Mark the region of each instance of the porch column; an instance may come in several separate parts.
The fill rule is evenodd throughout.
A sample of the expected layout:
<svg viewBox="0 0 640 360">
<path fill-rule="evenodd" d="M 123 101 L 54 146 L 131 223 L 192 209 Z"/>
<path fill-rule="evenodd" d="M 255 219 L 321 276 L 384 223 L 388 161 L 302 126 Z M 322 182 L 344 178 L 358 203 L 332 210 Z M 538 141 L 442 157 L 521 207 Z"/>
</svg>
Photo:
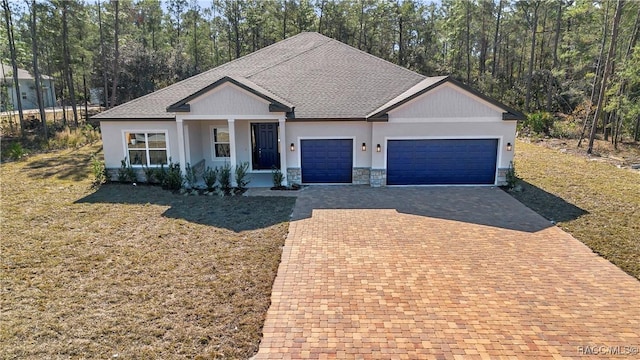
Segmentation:
<svg viewBox="0 0 640 360">
<path fill-rule="evenodd" d="M 281 165 L 280 169 L 284 177 L 283 180 L 283 185 L 288 187 L 287 170 L 287 152 L 288 148 L 287 144 L 286 129 L 285 123 L 286 121 L 285 117 L 279 117 L 279 131 L 280 159 Z"/>
<path fill-rule="evenodd" d="M 235 119 L 231 117 L 228 121 L 229 133 L 230 155 L 230 164 L 232 167 L 231 179 L 233 187 L 237 185 L 235 178 L 235 171 L 233 171 L 237 165 L 236 150 L 236 146 L 235 123 Z"/>
<path fill-rule="evenodd" d="M 178 140 L 178 159 L 180 167 L 182 174 L 186 174 L 186 166 L 185 143 L 184 134 L 183 119 L 176 115 L 177 134 Z"/>
</svg>

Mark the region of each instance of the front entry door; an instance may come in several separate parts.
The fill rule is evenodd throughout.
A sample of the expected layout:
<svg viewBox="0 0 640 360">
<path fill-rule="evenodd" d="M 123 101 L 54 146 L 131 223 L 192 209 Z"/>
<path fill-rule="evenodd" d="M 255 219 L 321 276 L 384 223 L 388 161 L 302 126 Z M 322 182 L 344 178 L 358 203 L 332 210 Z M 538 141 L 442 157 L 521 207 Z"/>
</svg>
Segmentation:
<svg viewBox="0 0 640 360">
<path fill-rule="evenodd" d="M 258 123 L 256 124 L 252 124 L 252 129 L 253 169 L 258 170 L 271 169 L 274 167 L 280 168 L 280 156 L 278 140 L 278 123 Z"/>
</svg>

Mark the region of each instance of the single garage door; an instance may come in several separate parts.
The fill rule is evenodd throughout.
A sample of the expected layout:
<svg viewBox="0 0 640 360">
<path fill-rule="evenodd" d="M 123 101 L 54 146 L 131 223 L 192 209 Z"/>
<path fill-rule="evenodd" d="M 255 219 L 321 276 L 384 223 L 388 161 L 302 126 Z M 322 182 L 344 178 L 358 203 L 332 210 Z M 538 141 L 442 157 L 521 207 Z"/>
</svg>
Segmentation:
<svg viewBox="0 0 640 360">
<path fill-rule="evenodd" d="M 302 183 L 352 183 L 352 177 L 353 147 L 352 139 L 314 139 L 312 140 L 301 140 L 301 161 Z"/>
<path fill-rule="evenodd" d="M 495 180 L 498 139 L 433 139 L 431 140 L 389 140 L 387 147 L 387 185 L 468 184 L 494 184 Z"/>
</svg>

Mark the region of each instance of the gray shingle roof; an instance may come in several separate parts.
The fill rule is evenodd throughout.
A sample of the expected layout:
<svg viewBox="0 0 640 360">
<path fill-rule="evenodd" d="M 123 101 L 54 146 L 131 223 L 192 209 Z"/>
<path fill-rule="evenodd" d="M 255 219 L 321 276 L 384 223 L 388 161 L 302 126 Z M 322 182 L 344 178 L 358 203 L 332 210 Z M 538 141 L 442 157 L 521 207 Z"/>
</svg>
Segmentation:
<svg viewBox="0 0 640 360">
<path fill-rule="evenodd" d="M 0 69 L 0 74 L 4 74 L 6 80 L 9 81 L 13 78 L 13 69 L 11 65 L 4 64 L 0 64 L 1 68 Z M 23 80 L 35 80 L 33 76 L 28 71 L 24 69 L 18 68 L 18 79 Z M 41 74 L 41 79 L 51 79 L 51 77 L 47 75 Z"/>
<path fill-rule="evenodd" d="M 327 118 L 365 118 L 367 114 L 425 78 L 419 74 L 376 57 L 317 33 L 307 32 L 292 37 L 142 97 L 135 99 L 93 117 L 99 119 L 142 119 L 175 118 L 175 113 L 166 111 L 167 107 L 182 100 L 227 76 L 236 79 L 248 79 L 243 84 L 266 90 L 271 96 L 295 107 L 295 117 L 304 119 Z"/>
</svg>

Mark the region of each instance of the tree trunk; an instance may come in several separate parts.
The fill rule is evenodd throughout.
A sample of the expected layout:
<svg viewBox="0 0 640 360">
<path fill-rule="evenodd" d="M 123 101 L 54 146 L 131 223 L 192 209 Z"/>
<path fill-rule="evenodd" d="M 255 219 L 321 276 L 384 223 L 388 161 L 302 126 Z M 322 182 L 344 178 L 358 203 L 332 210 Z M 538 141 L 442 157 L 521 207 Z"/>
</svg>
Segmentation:
<svg viewBox="0 0 640 360">
<path fill-rule="evenodd" d="M 498 6 L 496 24 L 496 26 L 494 34 L 494 38 L 492 54 L 492 65 L 491 74 L 494 79 L 496 76 L 497 62 L 499 58 L 497 57 L 498 51 L 498 45 L 500 30 L 500 24 L 502 12 L 503 4 L 503 0 L 500 0 Z M 491 88 L 491 93 L 493 90 L 493 82 Z"/>
<path fill-rule="evenodd" d="M 115 7 L 114 16 L 115 14 L 114 23 L 114 43 L 115 51 L 114 55 L 113 72 L 113 78 L 111 98 L 111 106 L 115 106 L 117 103 L 117 90 L 119 74 L 119 1 L 115 0 L 113 3 Z"/>
<path fill-rule="evenodd" d="M 322 33 L 322 29 L 324 8 L 326 3 L 326 0 L 322 0 L 320 4 L 320 8 L 318 26 L 318 33 Z"/>
<path fill-rule="evenodd" d="M 287 37 L 287 0 L 284 0 L 283 17 L 283 32 L 282 39 L 286 39 Z"/>
<path fill-rule="evenodd" d="M 589 103 L 580 136 L 577 145 L 578 148 L 580 148 L 585 135 L 585 133 L 589 123 L 589 119 L 591 115 L 591 109 L 595 101 L 596 91 L 598 85 L 598 81 L 603 60 L 606 45 L 606 41 L 608 30 L 609 6 L 610 2 L 608 2 L 605 11 L 603 25 L 602 40 L 594 78 L 592 86 L 591 97 L 590 95 Z"/>
<path fill-rule="evenodd" d="M 608 54 L 606 60 L 598 101 L 594 115 L 592 125 L 587 152 L 587 154 L 591 154 L 593 151 L 593 146 L 597 129 L 597 121 L 602 109 L 605 95 L 607 88 L 608 77 L 609 77 L 615 58 L 615 49 L 618 33 L 620 20 L 622 12 L 622 9 L 625 3 L 625 0 L 618 0 L 614 17 L 610 44 Z"/>
<path fill-rule="evenodd" d="M 21 136 L 25 136 L 25 128 L 20 87 L 19 86 L 18 71 L 15 45 L 13 33 L 13 27 L 9 5 L 7 0 L 2 0 L 2 3 L 4 10 L 5 23 L 6 27 L 11 59 L 13 74 L 14 85 L 16 94 L 16 99 L 18 107 L 19 119 L 20 126 L 21 132 Z"/>
<path fill-rule="evenodd" d="M 74 116 L 74 122 L 76 127 L 78 127 L 78 118 L 75 95 L 75 91 L 74 87 L 70 53 L 68 43 L 68 23 L 67 21 L 68 3 L 63 1 L 62 4 L 62 14 L 63 36 L 63 58 L 65 71 L 67 79 L 67 84 L 73 112 Z"/>
<path fill-rule="evenodd" d="M 107 68 L 106 61 L 106 53 L 103 34 L 101 15 L 101 5 L 99 0 L 97 1 L 98 13 L 99 29 L 100 47 L 102 67 L 103 89 L 103 94 L 105 107 L 108 109 L 110 108 L 109 98 L 108 91 Z"/>
<path fill-rule="evenodd" d="M 538 14 L 538 10 L 541 2 L 536 1 L 533 5 L 533 19 L 531 23 L 532 33 L 531 48 L 526 83 L 526 88 L 525 107 L 526 111 L 530 111 L 531 94 L 532 82 L 533 69 L 535 60 L 536 36 L 537 32 Z"/>
<path fill-rule="evenodd" d="M 42 94 L 42 89 L 38 64 L 38 49 L 36 31 L 37 18 L 36 13 L 36 4 L 35 0 L 32 0 L 31 5 L 32 10 L 31 15 L 31 23 L 30 29 L 32 41 L 32 59 L 34 72 L 36 96 L 41 120 L 43 128 L 43 134 L 45 142 L 48 141 L 48 130 L 46 120 L 46 114 Z"/>
<path fill-rule="evenodd" d="M 558 5 L 555 28 L 555 33 L 553 45 L 553 63 L 550 76 L 550 83 L 548 84 L 547 103 L 547 112 L 552 112 L 552 96 L 555 89 L 555 82 L 553 74 L 553 70 L 557 69 L 558 63 L 558 56 L 557 52 L 559 43 L 562 19 L 562 15 L 563 1 L 559 1 Z"/>
<path fill-rule="evenodd" d="M 470 33 L 471 11 L 470 12 L 471 1 L 466 1 L 465 3 L 466 17 L 465 19 L 466 25 L 466 76 L 467 84 L 471 84 L 471 56 Z"/>
</svg>

